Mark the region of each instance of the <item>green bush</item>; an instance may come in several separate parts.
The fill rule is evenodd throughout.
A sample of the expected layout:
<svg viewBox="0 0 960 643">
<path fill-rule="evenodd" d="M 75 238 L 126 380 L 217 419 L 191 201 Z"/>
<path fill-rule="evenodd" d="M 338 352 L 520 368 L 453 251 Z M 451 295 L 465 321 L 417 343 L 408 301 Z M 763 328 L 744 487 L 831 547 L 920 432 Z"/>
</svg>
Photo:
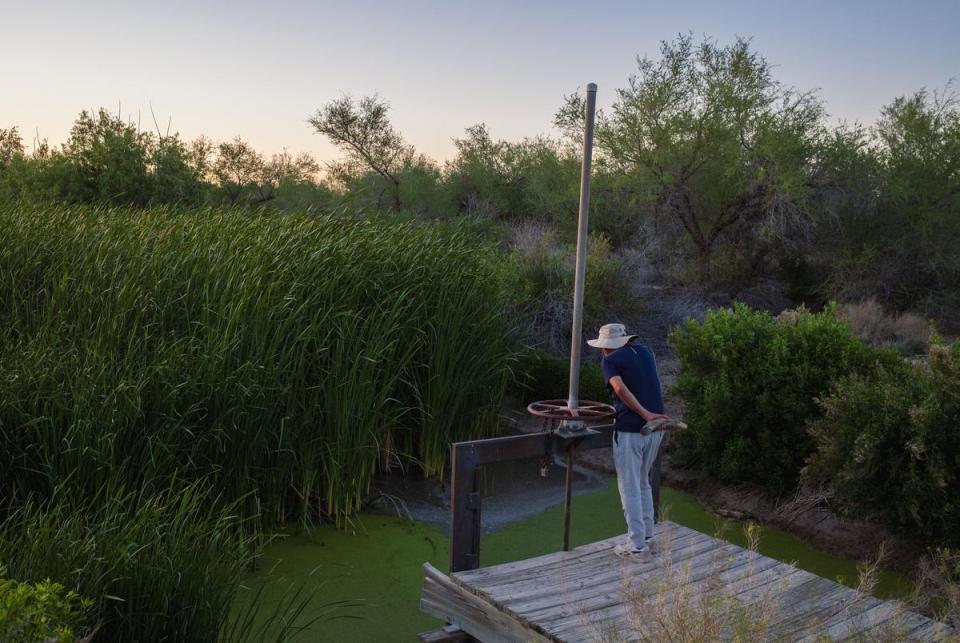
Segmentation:
<svg viewBox="0 0 960 643">
<path fill-rule="evenodd" d="M 775 317 L 739 304 L 733 309 L 710 312 L 702 323 L 692 320 L 674 329 L 670 337 L 682 365 L 674 391 L 684 398 L 686 419 L 691 429 L 678 434 L 672 457 L 679 465 L 697 465 L 724 481 L 754 481 L 777 493 L 794 488 L 805 460 L 815 447 L 806 429 L 807 421 L 821 412 L 815 400 L 828 391 L 832 382 L 843 375 L 870 372 L 878 362 L 888 363 L 900 359 L 894 355 L 869 347 L 853 336 L 847 326 L 835 318 L 832 308 L 818 314 L 799 310 Z"/>
<path fill-rule="evenodd" d="M 834 489 L 837 500 L 849 509 L 882 517 L 888 524 L 922 538 L 946 540 L 953 544 L 960 543 L 960 372 L 960 341 L 950 346 L 932 346 L 928 365 L 904 363 L 900 366 L 883 368 L 873 377 L 851 376 L 843 379 L 822 401 L 823 415 L 809 426 L 817 447 L 804 476 L 812 483 L 825 483 Z"/>
<path fill-rule="evenodd" d="M 68 591 L 59 583 L 52 582 L 48 579 L 33 584 L 2 578 L 7 571 L 0 565 L 0 641 L 28 643 L 72 643 L 78 639 L 78 633 L 83 631 L 87 611 L 93 602 L 72 591 Z"/>
<path fill-rule="evenodd" d="M 553 355 L 545 351 L 534 349 L 528 349 L 520 355 L 517 366 L 518 382 L 521 388 L 521 396 L 526 402 L 549 399 L 565 399 L 568 393 L 570 360 Z M 603 382 L 603 377 L 599 364 L 592 362 L 581 363 L 580 381 L 580 399 L 608 402 L 610 397 L 609 391 Z"/>
</svg>

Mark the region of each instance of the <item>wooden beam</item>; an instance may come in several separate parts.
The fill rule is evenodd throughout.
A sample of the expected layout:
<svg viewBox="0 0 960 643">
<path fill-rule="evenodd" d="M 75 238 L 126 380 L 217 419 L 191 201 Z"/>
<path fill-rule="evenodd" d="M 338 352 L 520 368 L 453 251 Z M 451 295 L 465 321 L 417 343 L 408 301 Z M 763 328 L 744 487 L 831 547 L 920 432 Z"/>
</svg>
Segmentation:
<svg viewBox="0 0 960 643">
<path fill-rule="evenodd" d="M 458 585 L 445 575 L 427 563 L 423 565 L 424 579 L 424 587 L 420 605 L 422 611 L 452 623 L 468 634 L 485 643 L 529 642 L 544 643 L 558 640 L 546 636 L 522 622 L 514 616 L 503 611 Z"/>
<path fill-rule="evenodd" d="M 653 499 L 654 513 L 654 518 L 655 522 L 660 522 L 661 518 L 660 505 L 661 473 L 662 469 L 663 444 L 661 441 L 661 446 L 653 463 L 650 472 L 650 481 Z"/>
</svg>

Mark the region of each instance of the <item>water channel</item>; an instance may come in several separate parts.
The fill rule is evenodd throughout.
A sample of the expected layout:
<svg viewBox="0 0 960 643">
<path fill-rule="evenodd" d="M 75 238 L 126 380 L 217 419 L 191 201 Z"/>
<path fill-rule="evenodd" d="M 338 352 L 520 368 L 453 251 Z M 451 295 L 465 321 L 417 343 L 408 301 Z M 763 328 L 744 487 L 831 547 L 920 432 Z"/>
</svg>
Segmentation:
<svg viewBox="0 0 960 643">
<path fill-rule="evenodd" d="M 355 517 L 347 530 L 320 525 L 308 531 L 283 533 L 266 548 L 258 571 L 248 581 L 247 599 L 264 583 L 259 612 L 266 614 L 298 588 L 313 598 L 303 616 L 317 615 L 318 621 L 294 640 L 355 641 L 413 641 L 416 633 L 443 625 L 419 611 L 418 602 L 422 581 L 421 564 L 428 562 L 446 571 L 449 545 L 445 531 L 448 512 L 446 489 L 435 482 L 394 477 L 379 482 L 380 498 L 365 512 Z M 560 550 L 561 537 L 563 468 L 553 465 L 546 478 L 540 476 L 540 462 L 505 463 L 486 470 L 483 509 L 484 530 L 480 558 L 483 566 L 511 561 Z M 570 544 L 577 546 L 623 533 L 625 526 L 614 479 L 585 470 L 577 470 Z M 857 561 L 841 559 L 816 550 L 794 536 L 772 528 L 761 529 L 759 552 L 851 586 L 857 584 Z M 691 495 L 664 487 L 661 502 L 666 516 L 676 523 L 743 545 L 747 544 L 741 525 L 718 518 Z M 905 576 L 883 571 L 875 593 L 883 598 L 905 595 L 911 587 Z M 352 606 L 330 610 L 330 603 L 349 600 Z"/>
</svg>

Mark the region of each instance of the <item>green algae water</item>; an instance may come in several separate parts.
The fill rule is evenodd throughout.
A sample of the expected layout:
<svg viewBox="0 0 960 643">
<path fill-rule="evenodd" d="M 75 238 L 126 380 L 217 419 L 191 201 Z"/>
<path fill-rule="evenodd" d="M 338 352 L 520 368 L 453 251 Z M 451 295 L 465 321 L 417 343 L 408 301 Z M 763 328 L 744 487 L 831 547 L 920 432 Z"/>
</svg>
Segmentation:
<svg viewBox="0 0 960 643">
<path fill-rule="evenodd" d="M 294 588 L 302 587 L 314 596 L 305 614 L 307 621 L 313 613 L 319 619 L 293 640 L 356 641 L 412 641 L 417 633 L 438 627 L 443 623 L 418 611 L 422 579 L 421 565 L 426 561 L 445 572 L 448 562 L 448 540 L 445 534 L 432 525 L 382 514 L 361 514 L 346 531 L 322 526 L 307 533 L 286 535 L 266 548 L 259 571 L 247 583 L 251 588 L 267 582 L 259 612 L 267 613 Z M 558 506 L 482 537 L 481 561 L 484 566 L 522 559 L 560 550 L 562 509 Z M 857 563 L 819 552 L 795 537 L 772 528 L 761 528 L 759 553 L 787 562 L 818 575 L 854 586 L 858 578 Z M 578 546 L 623 533 L 625 528 L 615 481 L 611 480 L 603 490 L 578 496 L 573 501 L 571 546 Z M 747 545 L 743 530 L 736 523 L 724 523 L 691 495 L 664 487 L 660 501 L 667 517 L 678 524 L 723 538 L 738 545 Z M 890 572 L 882 572 L 875 594 L 886 598 L 906 595 L 912 587 L 904 576 Z M 342 600 L 356 601 L 358 605 L 330 612 L 326 605 Z M 244 595 L 238 599 L 239 609 L 244 609 Z"/>
</svg>

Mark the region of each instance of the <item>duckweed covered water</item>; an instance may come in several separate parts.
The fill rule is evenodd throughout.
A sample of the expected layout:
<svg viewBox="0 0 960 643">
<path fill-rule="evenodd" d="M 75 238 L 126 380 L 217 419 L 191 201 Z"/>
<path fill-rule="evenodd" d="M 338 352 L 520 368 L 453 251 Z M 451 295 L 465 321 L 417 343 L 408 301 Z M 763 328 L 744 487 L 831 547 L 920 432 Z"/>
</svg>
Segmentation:
<svg viewBox="0 0 960 643">
<path fill-rule="evenodd" d="M 268 580 L 265 602 L 276 602 L 293 587 L 301 585 L 314 594 L 311 608 L 318 614 L 324 611 L 322 605 L 341 600 L 360 600 L 360 606 L 339 611 L 337 618 L 325 617 L 295 640 L 364 641 L 411 641 L 417 633 L 443 624 L 418 610 L 422 579 L 421 566 L 425 561 L 444 571 L 448 562 L 448 537 L 437 528 L 424 523 L 378 514 L 361 514 L 344 532 L 328 527 L 315 528 L 308 534 L 287 535 L 266 548 L 260 570 L 247 584 L 253 588 Z M 491 534 L 484 534 L 481 543 L 481 561 L 484 566 L 526 558 L 560 550 L 562 507 L 557 506 Z M 857 562 L 834 557 L 811 548 L 798 538 L 772 528 L 762 528 L 759 551 L 767 556 L 793 563 L 813 573 L 854 586 L 857 579 Z M 605 489 L 575 498 L 570 541 L 574 547 L 625 532 L 615 481 L 610 481 Z M 741 526 L 723 522 L 692 496 L 665 487 L 661 501 L 670 520 L 702 532 L 721 535 L 728 541 L 745 546 L 746 542 Z M 911 583 L 901 574 L 883 572 L 876 593 L 880 597 L 903 596 L 909 591 Z M 269 613 L 273 605 L 262 605 L 260 612 Z"/>
</svg>

